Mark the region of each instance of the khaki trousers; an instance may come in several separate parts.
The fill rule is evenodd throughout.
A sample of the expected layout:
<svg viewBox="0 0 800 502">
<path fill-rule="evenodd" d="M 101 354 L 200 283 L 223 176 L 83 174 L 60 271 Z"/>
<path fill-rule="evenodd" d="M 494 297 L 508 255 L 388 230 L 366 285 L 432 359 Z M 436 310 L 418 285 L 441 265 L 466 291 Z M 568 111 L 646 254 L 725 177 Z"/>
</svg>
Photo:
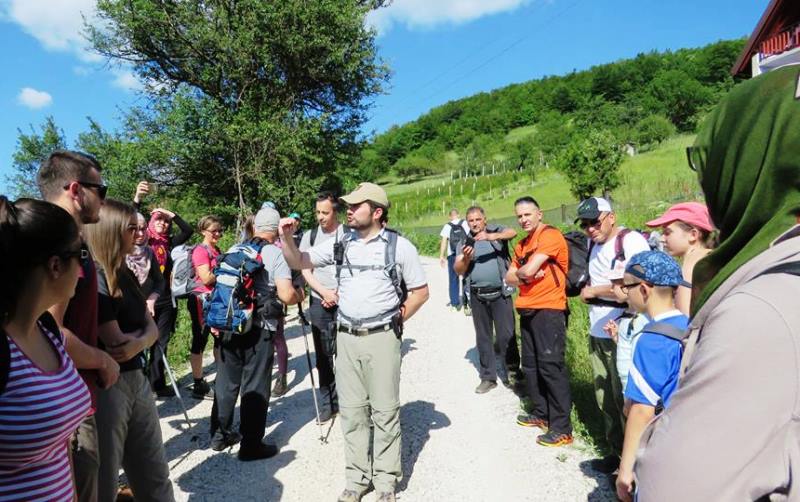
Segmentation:
<svg viewBox="0 0 800 502">
<path fill-rule="evenodd" d="M 174 498 L 156 407 L 147 378 L 141 370 L 121 372 L 118 382 L 109 389 L 98 391 L 98 408 L 96 416 L 100 458 L 98 489 L 100 502 L 112 502 L 116 500 L 119 472 L 120 466 L 124 469 L 135 498 L 137 502 L 173 502 Z"/>
<path fill-rule="evenodd" d="M 624 403 L 623 392 L 616 365 L 616 344 L 610 339 L 595 337 L 590 337 L 591 361 L 594 377 L 594 385 L 597 404 L 603 415 L 605 427 L 605 434 L 611 450 L 616 455 L 621 455 L 624 435 L 624 424 L 623 407 Z"/>
<path fill-rule="evenodd" d="M 399 385 L 401 361 L 401 343 L 392 330 L 363 336 L 357 336 L 341 332 L 337 335 L 336 383 L 339 394 L 340 417 L 345 444 L 345 470 L 348 490 L 365 491 L 371 480 L 377 492 L 393 491 L 398 481 L 402 478 Z M 374 426 L 372 446 L 373 458 L 370 460 L 370 415 Z"/>
</svg>

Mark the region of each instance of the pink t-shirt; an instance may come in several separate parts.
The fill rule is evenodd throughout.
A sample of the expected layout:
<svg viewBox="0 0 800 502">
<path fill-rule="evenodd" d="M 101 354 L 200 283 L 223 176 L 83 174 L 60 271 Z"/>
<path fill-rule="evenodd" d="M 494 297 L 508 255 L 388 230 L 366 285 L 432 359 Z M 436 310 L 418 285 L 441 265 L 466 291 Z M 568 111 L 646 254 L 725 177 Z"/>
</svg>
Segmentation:
<svg viewBox="0 0 800 502">
<path fill-rule="evenodd" d="M 203 265 L 207 265 L 211 271 L 216 265 L 216 259 L 220 253 L 220 249 L 209 247 L 203 244 L 199 244 L 193 249 L 192 256 L 192 264 L 195 269 L 196 279 L 196 286 L 193 291 L 197 293 L 210 293 L 213 289 L 213 287 L 209 287 L 203 284 L 197 272 L 197 267 Z"/>
</svg>

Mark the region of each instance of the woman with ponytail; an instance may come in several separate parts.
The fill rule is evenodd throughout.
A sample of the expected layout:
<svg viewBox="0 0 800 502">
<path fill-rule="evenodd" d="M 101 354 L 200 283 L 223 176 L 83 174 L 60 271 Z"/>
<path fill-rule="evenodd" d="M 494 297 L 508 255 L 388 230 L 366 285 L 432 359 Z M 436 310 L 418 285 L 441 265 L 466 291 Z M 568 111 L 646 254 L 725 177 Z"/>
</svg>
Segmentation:
<svg viewBox="0 0 800 502">
<path fill-rule="evenodd" d="M 166 501 L 174 500 L 156 408 L 145 373 L 145 352 L 157 341 L 159 334 L 154 320 L 148 309 L 137 278 L 127 265 L 126 257 L 133 252 L 138 225 L 134 207 L 115 200 L 107 199 L 100 212 L 100 223 L 85 227 L 86 238 L 96 262 L 99 297 L 98 321 L 100 338 L 106 350 L 120 365 L 120 377 L 116 384 L 98 393 L 97 427 L 100 455 L 100 472 L 98 484 L 99 500 L 114 500 L 117 493 L 117 480 L 120 467 L 124 469 L 135 499 Z"/>
<path fill-rule="evenodd" d="M 68 447 L 70 438 L 91 409 L 90 393 L 66 352 L 64 338 L 55 320 L 46 310 L 72 297 L 81 271 L 80 261 L 89 257 L 82 249 L 77 224 L 67 212 L 52 203 L 23 198 L 14 203 L 0 195 L 0 270 L 4 283 L 0 304 L 0 456 L 0 499 L 18 501 L 38 499 L 72 501 L 76 496 Z"/>
</svg>

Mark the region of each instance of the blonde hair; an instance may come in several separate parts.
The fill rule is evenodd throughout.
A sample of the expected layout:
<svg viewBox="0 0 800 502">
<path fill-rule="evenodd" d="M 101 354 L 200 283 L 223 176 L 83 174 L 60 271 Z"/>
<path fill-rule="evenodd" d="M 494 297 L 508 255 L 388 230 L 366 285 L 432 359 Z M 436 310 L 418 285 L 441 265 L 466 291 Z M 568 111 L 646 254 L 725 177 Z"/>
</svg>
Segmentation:
<svg viewBox="0 0 800 502">
<path fill-rule="evenodd" d="M 208 215 L 201 218 L 198 223 L 198 230 L 201 232 L 208 230 L 214 223 L 218 224 L 222 227 L 222 219 L 214 215 Z"/>
<path fill-rule="evenodd" d="M 119 274 L 125 266 L 125 254 L 122 249 L 123 241 L 123 233 L 127 231 L 131 218 L 135 216 L 136 212 L 132 206 L 113 199 L 106 199 L 100 211 L 99 223 L 84 226 L 85 236 L 96 264 L 104 271 L 108 285 L 109 293 L 115 297 L 121 297 L 122 293 L 119 287 Z"/>
</svg>

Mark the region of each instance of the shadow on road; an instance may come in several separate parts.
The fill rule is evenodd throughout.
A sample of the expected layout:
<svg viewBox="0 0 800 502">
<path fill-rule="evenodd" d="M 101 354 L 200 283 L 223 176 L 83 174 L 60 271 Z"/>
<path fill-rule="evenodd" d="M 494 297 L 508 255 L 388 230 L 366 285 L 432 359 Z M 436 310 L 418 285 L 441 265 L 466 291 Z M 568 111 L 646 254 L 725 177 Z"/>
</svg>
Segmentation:
<svg viewBox="0 0 800 502">
<path fill-rule="evenodd" d="M 401 407 L 400 416 L 402 435 L 402 456 L 403 478 L 396 488 L 398 492 L 405 490 L 413 473 L 415 465 L 425 445 L 430 438 L 430 431 L 449 427 L 451 423 L 448 417 L 443 413 L 435 410 L 435 404 L 424 401 L 415 401 L 407 403 Z"/>
<path fill-rule="evenodd" d="M 580 469 L 584 476 L 593 479 L 597 482 L 597 487 L 587 495 L 587 502 L 597 502 L 616 501 L 617 499 L 615 492 L 615 488 L 612 483 L 612 479 L 609 475 L 598 472 L 591 467 L 591 460 L 586 460 L 579 464 Z"/>
</svg>

